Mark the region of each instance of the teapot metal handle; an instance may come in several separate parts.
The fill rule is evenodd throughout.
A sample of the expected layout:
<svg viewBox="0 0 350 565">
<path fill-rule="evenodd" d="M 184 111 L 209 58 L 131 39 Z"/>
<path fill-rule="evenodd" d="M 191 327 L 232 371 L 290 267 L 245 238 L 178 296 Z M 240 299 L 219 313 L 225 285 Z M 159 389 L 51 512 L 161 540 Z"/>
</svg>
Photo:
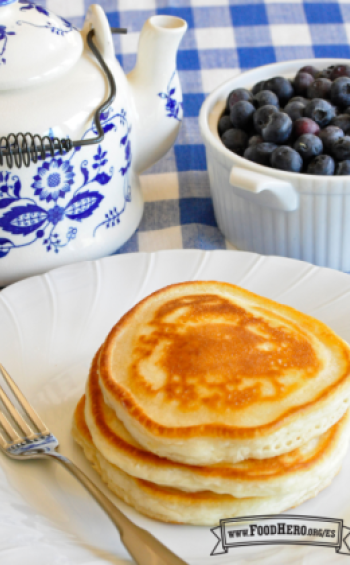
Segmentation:
<svg viewBox="0 0 350 565">
<path fill-rule="evenodd" d="M 106 101 L 97 108 L 94 117 L 94 123 L 98 133 L 96 137 L 84 140 L 72 141 L 69 137 L 60 139 L 47 136 L 42 137 L 37 134 L 25 133 L 11 134 L 0 138 L 0 166 L 3 166 L 4 160 L 10 170 L 14 164 L 17 168 L 21 168 L 23 163 L 24 167 L 29 167 L 31 162 L 36 163 L 40 157 L 43 161 L 49 156 L 53 156 L 57 150 L 61 155 L 68 152 L 75 147 L 79 147 L 99 143 L 104 140 L 104 133 L 100 119 L 101 114 L 111 105 L 115 98 L 116 94 L 116 84 L 113 75 L 101 54 L 92 39 L 95 33 L 94 28 L 87 33 L 87 42 L 89 47 L 95 56 L 106 75 L 109 87 L 109 95 Z M 112 33 L 127 33 L 126 28 L 111 28 Z"/>
</svg>

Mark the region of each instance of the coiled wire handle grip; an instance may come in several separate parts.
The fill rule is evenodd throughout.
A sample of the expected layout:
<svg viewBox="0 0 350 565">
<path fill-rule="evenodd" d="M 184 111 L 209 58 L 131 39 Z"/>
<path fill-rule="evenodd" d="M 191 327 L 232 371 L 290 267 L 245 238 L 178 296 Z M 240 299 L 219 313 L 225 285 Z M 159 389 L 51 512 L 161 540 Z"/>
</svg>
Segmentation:
<svg viewBox="0 0 350 565">
<path fill-rule="evenodd" d="M 101 114 L 111 105 L 115 98 L 116 94 L 116 84 L 113 75 L 93 41 L 93 37 L 95 33 L 92 28 L 87 35 L 87 42 L 89 47 L 95 56 L 107 77 L 109 88 L 109 95 L 106 101 L 97 108 L 94 117 L 94 123 L 98 133 L 97 137 L 92 138 L 85 140 L 72 141 L 69 137 L 60 139 L 56 137 L 52 138 L 48 136 L 43 137 L 38 134 L 26 133 L 11 134 L 0 137 L 0 167 L 6 160 L 7 167 L 11 169 L 14 165 L 18 168 L 30 166 L 31 162 L 37 163 L 38 159 L 44 160 L 49 156 L 53 157 L 58 150 L 62 156 L 63 152 L 68 152 L 75 147 L 79 147 L 99 143 L 104 139 L 104 133 L 100 119 Z M 125 33 L 128 31 L 124 28 L 111 28 L 112 33 Z"/>
</svg>

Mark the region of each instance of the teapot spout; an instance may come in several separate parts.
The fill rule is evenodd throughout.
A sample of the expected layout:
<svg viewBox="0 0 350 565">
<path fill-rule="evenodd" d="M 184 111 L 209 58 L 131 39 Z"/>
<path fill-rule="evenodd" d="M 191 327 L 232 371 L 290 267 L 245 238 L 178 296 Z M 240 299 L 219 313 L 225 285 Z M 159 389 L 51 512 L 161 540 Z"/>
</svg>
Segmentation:
<svg viewBox="0 0 350 565">
<path fill-rule="evenodd" d="M 146 21 L 140 35 L 137 60 L 135 67 L 127 77 L 129 82 L 132 97 L 131 104 L 133 111 L 133 168 L 138 174 L 149 167 L 164 155 L 174 143 L 182 120 L 182 95 L 178 75 L 176 71 L 176 56 L 179 44 L 187 28 L 187 23 L 180 18 L 160 15 L 152 17 Z"/>
</svg>

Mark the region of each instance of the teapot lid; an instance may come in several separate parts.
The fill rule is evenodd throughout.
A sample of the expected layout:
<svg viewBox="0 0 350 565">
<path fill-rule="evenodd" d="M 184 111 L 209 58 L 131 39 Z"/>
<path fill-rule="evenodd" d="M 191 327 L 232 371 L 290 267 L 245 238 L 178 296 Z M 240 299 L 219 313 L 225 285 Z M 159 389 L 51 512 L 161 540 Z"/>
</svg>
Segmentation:
<svg viewBox="0 0 350 565">
<path fill-rule="evenodd" d="M 0 0 L 0 90 L 16 89 L 38 84 L 52 79 L 64 73 L 75 64 L 80 57 L 84 46 L 82 37 L 79 31 L 63 18 L 53 14 L 43 7 L 24 0 Z"/>
</svg>

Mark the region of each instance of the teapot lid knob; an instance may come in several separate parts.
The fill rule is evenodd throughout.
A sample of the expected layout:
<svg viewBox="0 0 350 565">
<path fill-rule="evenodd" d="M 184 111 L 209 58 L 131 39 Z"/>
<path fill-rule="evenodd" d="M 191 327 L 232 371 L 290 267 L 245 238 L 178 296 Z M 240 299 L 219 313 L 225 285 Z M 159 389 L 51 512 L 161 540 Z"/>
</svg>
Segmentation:
<svg viewBox="0 0 350 565">
<path fill-rule="evenodd" d="M 44 81 L 53 79 L 63 74 L 77 62 L 81 55 L 84 47 L 84 43 L 80 32 L 65 19 L 50 12 L 44 7 L 25 0 L 0 0 L 0 14 L 1 18 L 0 33 L 0 90 L 17 89 L 37 85 Z"/>
</svg>

